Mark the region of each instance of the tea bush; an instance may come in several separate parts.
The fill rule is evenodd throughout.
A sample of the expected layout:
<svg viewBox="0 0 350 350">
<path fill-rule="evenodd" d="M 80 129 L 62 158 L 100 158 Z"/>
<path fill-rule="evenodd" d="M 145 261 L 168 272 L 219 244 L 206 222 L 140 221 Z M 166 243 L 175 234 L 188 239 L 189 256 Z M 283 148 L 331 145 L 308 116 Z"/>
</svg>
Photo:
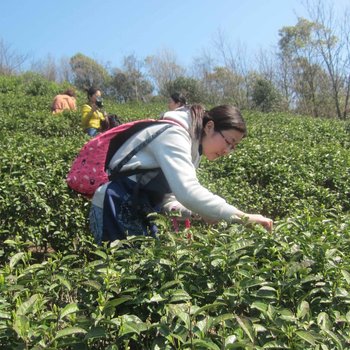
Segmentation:
<svg viewBox="0 0 350 350">
<path fill-rule="evenodd" d="M 44 81 L 39 77 L 0 77 L 0 103 L 2 160 L 0 164 L 0 346 L 4 349 L 293 349 L 347 349 L 350 345 L 350 215 L 350 172 L 349 129 L 347 123 L 278 114 L 244 113 L 248 123 L 249 135 L 229 157 L 213 162 L 204 161 L 199 171 L 199 177 L 204 185 L 246 211 L 260 212 L 276 219 L 274 231 L 269 233 L 258 227 L 220 223 L 211 227 L 195 222 L 191 228 L 174 233 L 166 219 L 160 216 L 156 218 L 160 231 L 160 240 L 136 237 L 121 242 L 115 242 L 109 247 L 96 247 L 87 224 L 89 202 L 67 189 L 65 180 L 70 164 L 81 147 L 88 139 L 80 130 L 80 111 L 51 116 L 50 106 L 53 96 L 65 87 Z M 157 117 L 164 107 L 160 105 L 120 105 L 107 100 L 106 109 L 121 116 L 124 121 L 148 117 Z M 85 95 L 79 91 L 78 106 L 85 102 Z"/>
</svg>

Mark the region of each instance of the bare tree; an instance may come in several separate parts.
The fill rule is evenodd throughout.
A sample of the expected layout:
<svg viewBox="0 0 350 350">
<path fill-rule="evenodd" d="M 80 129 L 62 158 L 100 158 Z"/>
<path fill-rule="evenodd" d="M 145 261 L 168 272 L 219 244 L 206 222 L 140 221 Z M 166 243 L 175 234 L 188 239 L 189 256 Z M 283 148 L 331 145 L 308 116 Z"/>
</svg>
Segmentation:
<svg viewBox="0 0 350 350">
<path fill-rule="evenodd" d="M 289 110 L 293 96 L 291 87 L 292 81 L 290 78 L 290 69 L 281 58 L 275 50 L 260 49 L 255 57 L 257 70 L 257 74 L 255 75 L 250 74 L 253 85 L 252 101 L 255 93 L 257 81 L 263 81 L 265 85 L 267 81 L 269 86 L 273 86 L 275 90 L 276 100 L 278 96 L 278 106 L 280 110 Z"/>
<path fill-rule="evenodd" d="M 146 79 L 144 75 L 143 70 L 145 64 L 143 60 L 139 60 L 134 54 L 130 54 L 132 55 L 125 56 L 123 60 L 122 69 L 114 69 L 112 76 L 112 85 L 114 89 L 114 94 L 117 99 L 124 102 L 129 101 L 146 101 L 149 96 L 152 92 L 153 88 L 150 82 Z"/>
<path fill-rule="evenodd" d="M 28 55 L 23 55 L 19 54 L 14 50 L 12 49 L 10 44 L 8 44 L 2 39 L 0 39 L 0 74 L 9 75 L 14 74 L 20 71 L 22 66 L 28 58 Z"/>
<path fill-rule="evenodd" d="M 203 49 L 200 55 L 197 56 L 193 58 L 193 62 L 190 70 L 194 78 L 199 79 L 205 79 L 208 74 L 213 71 L 213 70 L 218 64 L 217 65 L 217 61 L 213 56 L 211 50 Z"/>
<path fill-rule="evenodd" d="M 265 49 L 260 49 L 255 56 L 255 60 L 258 72 L 263 77 L 267 80 L 271 82 L 275 81 L 276 79 L 276 57 L 275 52 L 272 52 Z"/>
<path fill-rule="evenodd" d="M 58 73 L 58 71 L 56 63 L 54 58 L 49 54 L 45 59 L 38 60 L 31 63 L 31 67 L 30 70 L 40 74 L 48 80 L 53 81 L 57 81 Z"/>
<path fill-rule="evenodd" d="M 343 119 L 346 119 L 350 113 L 350 32 L 349 30 L 345 33 L 344 37 L 345 45 L 345 51 L 344 68 L 346 73 L 345 74 L 344 79 L 345 91 L 344 106 L 344 110 Z M 345 22 L 344 28 L 348 28 L 350 21 L 350 10 L 347 10 L 344 16 L 344 24 Z"/>
<path fill-rule="evenodd" d="M 73 74 L 72 69 L 70 63 L 70 58 L 66 57 L 62 57 L 59 62 L 58 65 L 58 80 L 59 82 L 63 82 L 65 81 L 71 83 L 73 82 Z"/>
<path fill-rule="evenodd" d="M 204 93 L 203 99 L 205 99 L 211 103 L 215 103 L 217 99 L 216 97 L 217 93 L 216 89 L 212 82 L 212 74 L 214 70 L 217 65 L 216 60 L 212 55 L 211 50 L 207 50 L 203 49 L 201 55 L 193 58 L 193 62 L 191 68 L 191 72 L 193 77 L 199 82 L 201 89 Z"/>
<path fill-rule="evenodd" d="M 231 72 L 231 76 L 234 80 L 231 81 L 233 89 L 232 93 L 239 106 L 242 108 L 248 107 L 249 103 L 250 89 L 249 74 L 250 66 L 246 46 L 238 42 L 234 46 L 229 42 L 225 34 L 219 30 L 213 41 L 216 52 L 219 60 L 219 64 L 223 66 L 226 70 Z"/>
<path fill-rule="evenodd" d="M 167 49 L 163 49 L 156 55 L 148 56 L 145 61 L 148 73 L 154 84 L 157 90 L 162 94 L 166 94 L 166 86 L 177 78 L 184 76 L 186 72 L 185 68 L 181 66 L 178 62 L 177 57 L 175 53 Z"/>
<path fill-rule="evenodd" d="M 320 90 L 321 85 L 324 89 L 328 84 L 321 83 L 321 79 L 324 80 L 325 76 L 323 73 L 322 62 L 317 52 L 315 45 L 316 42 L 315 33 L 319 25 L 304 18 L 298 18 L 298 23 L 294 26 L 283 27 L 279 32 L 280 38 L 279 43 L 279 56 L 284 65 L 289 78 L 291 78 L 293 92 L 295 98 L 294 103 L 299 112 L 310 114 L 316 117 L 321 115 L 323 101 L 321 97 L 326 95 L 330 91 L 325 92 Z"/>
<path fill-rule="evenodd" d="M 307 9 L 310 17 L 314 22 L 318 24 L 315 28 L 315 36 L 317 39 L 315 46 L 323 60 L 324 65 L 329 77 L 331 84 L 331 91 L 336 114 L 339 119 L 346 118 L 349 98 L 349 77 L 348 68 L 350 56 L 349 55 L 348 44 L 350 28 L 349 11 L 345 12 L 345 15 L 340 23 L 335 14 L 333 3 L 325 3 L 323 0 L 307 1 Z"/>
<path fill-rule="evenodd" d="M 131 85 L 136 102 L 137 101 L 139 101 L 141 96 L 140 93 L 140 79 L 142 76 L 142 72 L 141 72 L 143 64 L 143 62 L 137 59 L 135 55 L 133 54 L 128 56 L 124 57 L 123 64 L 123 69 L 124 71 L 127 75 Z"/>
</svg>

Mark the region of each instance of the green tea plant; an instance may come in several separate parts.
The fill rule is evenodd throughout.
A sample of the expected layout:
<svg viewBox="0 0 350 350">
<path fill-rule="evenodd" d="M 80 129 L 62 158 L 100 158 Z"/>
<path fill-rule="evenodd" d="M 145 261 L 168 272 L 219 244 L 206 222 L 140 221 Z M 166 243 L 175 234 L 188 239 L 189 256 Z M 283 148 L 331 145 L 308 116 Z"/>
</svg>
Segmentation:
<svg viewBox="0 0 350 350">
<path fill-rule="evenodd" d="M 279 114 L 244 113 L 248 124 L 249 135 L 230 156 L 211 163 L 204 161 L 199 171 L 200 180 L 204 185 L 246 211 L 257 211 L 275 218 L 275 229 L 270 233 L 256 226 L 219 223 L 210 227 L 195 221 L 190 228 L 174 233 L 167 219 L 159 215 L 155 217 L 160 231 L 158 240 L 147 237 L 133 237 L 101 247 L 95 246 L 87 221 L 90 202 L 67 189 L 65 178 L 71 163 L 81 147 L 88 139 L 80 130 L 80 111 L 52 116 L 49 109 L 51 99 L 64 87 L 43 81 L 38 77 L 0 77 L 0 100 L 2 161 L 0 167 L 0 348 L 5 349 L 250 349 L 348 349 L 350 345 L 350 193 L 350 173 L 349 128 L 347 123 Z M 124 121 L 158 116 L 165 106 L 140 104 L 136 105 L 117 104 L 106 100 L 106 110 L 119 115 Z M 85 95 L 79 91 L 78 106 L 85 102 Z"/>
</svg>

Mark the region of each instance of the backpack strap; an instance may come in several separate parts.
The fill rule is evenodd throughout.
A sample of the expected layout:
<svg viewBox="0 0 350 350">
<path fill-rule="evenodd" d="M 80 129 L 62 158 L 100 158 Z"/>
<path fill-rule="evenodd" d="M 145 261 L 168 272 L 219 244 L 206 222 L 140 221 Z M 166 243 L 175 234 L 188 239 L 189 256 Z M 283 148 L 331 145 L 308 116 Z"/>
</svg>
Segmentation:
<svg viewBox="0 0 350 350">
<path fill-rule="evenodd" d="M 111 172 L 109 176 L 109 180 L 112 181 L 120 177 L 121 176 L 129 176 L 137 174 L 149 172 L 151 170 L 156 170 L 154 169 L 137 169 L 123 172 L 119 172 L 125 164 L 137 153 L 142 149 L 145 147 L 152 141 L 166 130 L 171 127 L 172 127 L 172 124 L 167 124 L 138 145 L 125 156 Z"/>
</svg>

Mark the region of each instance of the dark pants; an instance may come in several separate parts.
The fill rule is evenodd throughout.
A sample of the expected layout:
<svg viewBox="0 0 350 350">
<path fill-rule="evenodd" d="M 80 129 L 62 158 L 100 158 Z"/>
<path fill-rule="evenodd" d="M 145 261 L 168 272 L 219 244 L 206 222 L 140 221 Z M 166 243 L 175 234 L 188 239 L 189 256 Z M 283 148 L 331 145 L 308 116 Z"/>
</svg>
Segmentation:
<svg viewBox="0 0 350 350">
<path fill-rule="evenodd" d="M 151 205 L 150 197 L 148 192 L 137 187 L 137 183 L 129 179 L 124 177 L 110 183 L 106 190 L 102 213 L 100 208 L 92 206 L 90 214 L 90 226 L 94 234 L 96 242 L 100 245 L 102 241 L 111 241 L 124 239 L 128 236 L 140 235 L 156 237 L 157 228 L 147 216 L 151 213 L 159 211 L 156 205 Z"/>
<path fill-rule="evenodd" d="M 86 132 L 90 137 L 92 137 L 96 136 L 99 132 L 99 130 L 95 128 L 88 128 L 87 127 Z"/>
</svg>

